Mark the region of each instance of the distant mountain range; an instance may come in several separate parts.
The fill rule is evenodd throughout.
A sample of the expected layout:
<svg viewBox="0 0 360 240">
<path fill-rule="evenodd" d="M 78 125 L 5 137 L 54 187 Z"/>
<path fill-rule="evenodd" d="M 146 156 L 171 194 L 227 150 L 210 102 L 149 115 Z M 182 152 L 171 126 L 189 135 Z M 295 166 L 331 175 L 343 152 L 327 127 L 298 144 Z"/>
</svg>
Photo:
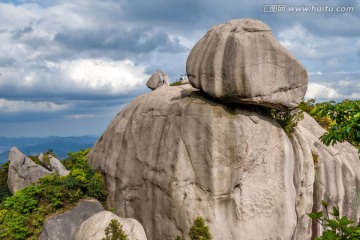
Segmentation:
<svg viewBox="0 0 360 240">
<path fill-rule="evenodd" d="M 8 152 L 11 147 L 15 146 L 22 152 L 26 155 L 37 155 L 50 149 L 57 155 L 59 159 L 63 159 L 67 157 L 67 153 L 77 151 L 91 147 L 94 145 L 98 138 L 97 136 L 86 136 L 66 137 L 62 137 L 50 136 L 52 137 L 38 138 L 30 138 L 26 137 L 22 138 L 16 138 L 0 137 L 0 164 L 8 160 Z"/>
</svg>

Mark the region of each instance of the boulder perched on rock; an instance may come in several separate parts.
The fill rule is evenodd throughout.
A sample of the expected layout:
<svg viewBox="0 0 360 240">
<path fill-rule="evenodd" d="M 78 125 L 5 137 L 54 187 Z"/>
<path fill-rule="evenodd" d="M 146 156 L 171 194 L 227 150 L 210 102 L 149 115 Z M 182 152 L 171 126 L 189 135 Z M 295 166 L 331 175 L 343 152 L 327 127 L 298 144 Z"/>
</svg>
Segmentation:
<svg viewBox="0 0 360 240">
<path fill-rule="evenodd" d="M 168 76 L 163 72 L 159 70 L 156 70 L 149 79 L 146 84 L 149 89 L 154 90 L 164 85 L 170 85 L 170 82 Z"/>
<path fill-rule="evenodd" d="M 102 240 L 105 236 L 105 230 L 113 219 L 118 221 L 122 225 L 122 229 L 127 236 L 127 240 L 145 240 L 147 239 L 143 228 L 141 224 L 137 220 L 133 219 L 127 219 L 118 217 L 117 215 L 111 212 L 107 211 L 102 211 L 89 218 L 80 225 L 74 236 L 74 240 Z"/>
<path fill-rule="evenodd" d="M 142 224 L 149 239 L 173 239 L 177 236 L 186 236 L 193 221 L 198 215 L 204 218 L 214 239 L 236 240 L 241 239 L 310 239 L 318 230 L 316 224 L 305 214 L 314 210 L 320 211 L 319 203 L 323 200 L 339 205 L 342 213 L 359 219 L 360 210 L 353 207 L 356 199 L 354 195 L 360 191 L 360 165 L 356 149 L 345 142 L 329 148 L 320 143 L 318 138 L 324 131 L 311 117 L 307 116 L 297 126 L 293 137 L 289 138 L 277 122 L 264 109 L 249 105 L 226 105 L 216 102 L 204 93 L 185 85 L 173 87 L 164 87 L 145 95 L 138 97 L 117 115 L 89 153 L 88 160 L 91 166 L 105 174 L 108 191 L 108 204 L 116 210 L 118 215 L 138 219 Z"/>
<path fill-rule="evenodd" d="M 10 149 L 8 158 L 9 162 L 8 178 L 7 182 L 9 190 L 13 194 L 18 191 L 39 180 L 40 178 L 53 173 L 32 161 L 31 159 L 26 156 L 15 147 Z"/>
<path fill-rule="evenodd" d="M 48 162 L 49 167 L 52 172 L 56 172 L 61 176 L 67 176 L 70 172 L 70 171 L 66 169 L 62 163 L 56 158 L 52 155 L 51 154 L 47 154 L 47 156 L 49 163 Z M 44 155 L 42 152 L 38 157 L 40 162 L 44 163 Z"/>
<path fill-rule="evenodd" d="M 258 20 L 252 19 L 237 19 L 224 24 L 218 25 L 209 30 L 206 34 L 194 47 L 191 51 L 188 57 L 186 67 L 188 76 L 191 84 L 196 88 L 200 89 L 214 98 L 226 103 L 244 103 L 264 106 L 281 110 L 292 109 L 298 105 L 304 96 L 307 88 L 307 73 L 304 68 L 289 51 L 279 44 L 272 34 L 271 29 L 265 24 Z"/>
<path fill-rule="evenodd" d="M 78 204 L 78 205 L 62 214 L 56 216 L 46 220 L 43 226 L 43 228 L 39 238 L 41 240 L 66 240 L 73 239 L 75 232 L 85 220 L 91 217 L 95 214 L 104 210 L 103 206 L 96 200 L 84 200 Z M 82 239 L 87 239 L 86 237 Z"/>
</svg>

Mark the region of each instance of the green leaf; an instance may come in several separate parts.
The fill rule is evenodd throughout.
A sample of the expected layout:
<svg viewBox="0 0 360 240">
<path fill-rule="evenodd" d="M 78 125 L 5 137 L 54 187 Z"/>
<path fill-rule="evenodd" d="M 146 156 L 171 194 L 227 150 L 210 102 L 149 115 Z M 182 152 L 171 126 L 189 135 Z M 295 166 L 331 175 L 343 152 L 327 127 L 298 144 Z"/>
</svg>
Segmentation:
<svg viewBox="0 0 360 240">
<path fill-rule="evenodd" d="M 327 226 L 328 226 L 334 230 L 335 230 L 340 226 L 338 222 L 339 221 L 329 219 L 325 219 L 325 221 L 329 224 L 324 225 Z"/>
<path fill-rule="evenodd" d="M 322 206 L 326 207 L 325 208 L 329 206 L 329 203 L 325 202 L 326 201 L 321 201 Z"/>
<path fill-rule="evenodd" d="M 333 206 L 332 210 L 333 208 L 333 210 L 330 214 L 336 217 L 339 217 L 339 209 L 337 207 Z"/>
<path fill-rule="evenodd" d="M 350 220 L 345 216 L 344 216 L 339 220 L 338 221 L 340 227 L 348 225 L 353 223 L 355 221 Z"/>
<path fill-rule="evenodd" d="M 331 230 L 323 232 L 322 239 L 325 240 L 335 240 L 337 239 L 337 235 L 336 235 L 335 231 L 332 231 Z"/>
<path fill-rule="evenodd" d="M 321 210 L 320 212 L 312 213 L 307 213 L 307 214 L 311 219 L 318 220 L 323 216 L 323 212 Z"/>
</svg>

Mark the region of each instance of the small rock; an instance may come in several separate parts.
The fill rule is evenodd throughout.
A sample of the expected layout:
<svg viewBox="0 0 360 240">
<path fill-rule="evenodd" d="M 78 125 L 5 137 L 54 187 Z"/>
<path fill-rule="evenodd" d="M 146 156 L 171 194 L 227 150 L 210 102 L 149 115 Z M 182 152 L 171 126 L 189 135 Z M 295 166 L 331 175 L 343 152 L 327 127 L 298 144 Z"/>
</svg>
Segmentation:
<svg viewBox="0 0 360 240">
<path fill-rule="evenodd" d="M 168 76 L 163 72 L 159 70 L 156 70 L 153 74 L 149 79 L 147 82 L 146 86 L 152 90 L 154 90 L 164 85 L 170 86 L 170 82 Z"/>
</svg>

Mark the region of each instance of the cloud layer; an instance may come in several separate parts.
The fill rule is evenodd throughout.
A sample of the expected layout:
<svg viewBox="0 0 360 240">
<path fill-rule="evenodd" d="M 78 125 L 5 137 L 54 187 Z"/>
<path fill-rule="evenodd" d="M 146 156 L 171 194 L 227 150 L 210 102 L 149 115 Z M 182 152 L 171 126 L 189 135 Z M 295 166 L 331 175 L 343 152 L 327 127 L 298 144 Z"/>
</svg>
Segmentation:
<svg viewBox="0 0 360 240">
<path fill-rule="evenodd" d="M 359 2 L 354 0 L 338 1 L 284 0 L 279 3 L 287 6 L 310 6 L 314 5 L 353 6 L 356 11 L 346 13 L 304 12 L 292 13 L 288 11 L 281 13 L 267 13 L 263 11 L 265 5 L 273 4 L 263 0 L 257 2 L 226 0 L 219 2 L 201 0 L 195 1 L 186 0 L 118 1 L 20 0 L 22 1 L 0 1 L 0 83 L 0 135 L 46 135 L 96 134 L 100 134 L 118 110 L 136 96 L 148 91 L 145 84 L 151 73 L 157 69 L 167 72 L 173 82 L 185 71 L 186 58 L 191 48 L 212 26 L 236 18 L 257 18 L 268 24 L 273 30 L 275 37 L 299 59 L 308 70 L 310 83 L 307 97 L 322 100 L 352 98 L 359 98 L 360 86 L 360 25 L 355 23 L 360 22 L 360 17 L 357 13 L 360 9 Z M 58 123 L 56 128 L 51 128 L 54 122 Z"/>
</svg>

